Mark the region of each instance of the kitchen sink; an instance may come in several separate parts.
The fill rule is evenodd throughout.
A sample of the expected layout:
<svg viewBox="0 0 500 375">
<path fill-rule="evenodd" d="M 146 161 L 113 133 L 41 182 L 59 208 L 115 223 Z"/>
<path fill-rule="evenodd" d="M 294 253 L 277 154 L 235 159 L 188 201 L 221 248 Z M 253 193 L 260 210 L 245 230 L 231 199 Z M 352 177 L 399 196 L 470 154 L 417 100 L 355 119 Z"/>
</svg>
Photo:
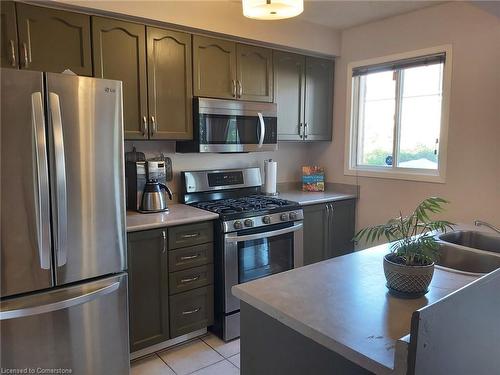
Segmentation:
<svg viewBox="0 0 500 375">
<path fill-rule="evenodd" d="M 453 244 L 466 247 L 490 252 L 494 252 L 500 254 L 500 236 L 496 235 L 492 235 L 483 232 L 471 230 L 460 230 L 458 231 L 454 231 L 439 235 L 438 234 L 438 238 L 442 241 Z"/>
<path fill-rule="evenodd" d="M 439 259 L 435 265 L 454 270 L 477 274 L 485 274 L 491 272 L 500 267 L 500 252 L 492 252 L 479 250 L 440 242 Z"/>
</svg>

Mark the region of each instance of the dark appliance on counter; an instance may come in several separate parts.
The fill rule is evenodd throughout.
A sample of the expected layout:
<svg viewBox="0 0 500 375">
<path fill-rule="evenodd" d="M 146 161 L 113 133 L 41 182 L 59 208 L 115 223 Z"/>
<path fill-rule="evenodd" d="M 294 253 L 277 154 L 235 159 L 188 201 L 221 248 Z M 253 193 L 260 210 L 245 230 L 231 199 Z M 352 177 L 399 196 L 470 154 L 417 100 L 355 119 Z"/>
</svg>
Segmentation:
<svg viewBox="0 0 500 375">
<path fill-rule="evenodd" d="M 75 374 L 129 374 L 129 356 L 127 282 L 127 262 L 123 170 L 122 82 L 117 81 L 13 69 L 1 69 L 1 221 L 0 368 L 5 369 L 70 369 Z"/>
<path fill-rule="evenodd" d="M 240 337 L 240 323 L 239 300 L 230 293 L 232 286 L 298 267 L 303 266 L 303 211 L 298 203 L 274 197 L 261 195 L 261 175 L 259 167 L 242 169 L 181 172 L 183 190 L 181 201 L 194 207 L 218 213 L 220 218 L 215 221 L 214 233 L 215 323 L 211 329 L 225 341 Z"/>
<path fill-rule="evenodd" d="M 278 149 L 277 136 L 277 104 L 271 103 L 215 99 L 196 97 L 193 101 L 193 125 L 194 129 L 193 140 L 176 142 L 176 151 L 181 153 L 198 152 L 231 153 L 238 152 L 273 151 Z"/>
<path fill-rule="evenodd" d="M 127 185 L 127 209 L 144 213 L 168 211 L 167 198 L 172 199 L 172 193 L 167 185 L 167 173 L 165 161 L 139 161 L 137 162 L 127 161 L 125 170 Z M 149 182 L 147 191 L 144 189 Z"/>
</svg>

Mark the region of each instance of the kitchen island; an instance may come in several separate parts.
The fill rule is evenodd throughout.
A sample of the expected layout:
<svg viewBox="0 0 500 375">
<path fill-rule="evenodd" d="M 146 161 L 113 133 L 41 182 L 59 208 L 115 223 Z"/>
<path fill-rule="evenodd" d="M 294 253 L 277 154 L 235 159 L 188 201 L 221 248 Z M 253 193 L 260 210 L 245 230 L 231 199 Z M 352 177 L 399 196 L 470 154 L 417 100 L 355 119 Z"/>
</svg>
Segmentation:
<svg viewBox="0 0 500 375">
<path fill-rule="evenodd" d="M 241 301 L 241 374 L 323 374 L 406 373 L 406 354 L 412 315 L 416 310 L 433 303 L 476 280 L 478 276 L 446 271 L 436 268 L 429 292 L 422 298 L 411 300 L 398 299 L 388 294 L 383 271 L 382 257 L 388 252 L 388 245 L 382 245 L 373 248 L 339 257 L 233 287 L 233 292 Z"/>
</svg>

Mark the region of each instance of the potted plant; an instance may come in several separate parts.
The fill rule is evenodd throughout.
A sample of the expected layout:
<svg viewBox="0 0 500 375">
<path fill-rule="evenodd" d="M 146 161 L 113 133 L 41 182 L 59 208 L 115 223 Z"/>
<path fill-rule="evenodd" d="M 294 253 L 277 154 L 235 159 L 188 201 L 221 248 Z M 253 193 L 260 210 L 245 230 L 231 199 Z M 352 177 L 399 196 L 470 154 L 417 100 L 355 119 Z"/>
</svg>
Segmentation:
<svg viewBox="0 0 500 375">
<path fill-rule="evenodd" d="M 447 229 L 452 229 L 454 224 L 443 220 L 431 220 L 429 215 L 442 212 L 444 204 L 450 203 L 446 200 L 438 197 L 430 197 L 421 202 L 410 215 L 405 216 L 400 212 L 399 216 L 391 219 L 385 224 L 364 228 L 355 235 L 355 241 L 365 238 L 368 243 L 376 241 L 384 236 L 390 243 L 390 253 L 385 255 L 383 262 L 385 275 L 389 292 L 394 295 L 405 298 L 417 298 L 426 294 L 434 272 L 434 265 L 438 258 L 439 245 L 433 231 L 447 232 Z"/>
</svg>

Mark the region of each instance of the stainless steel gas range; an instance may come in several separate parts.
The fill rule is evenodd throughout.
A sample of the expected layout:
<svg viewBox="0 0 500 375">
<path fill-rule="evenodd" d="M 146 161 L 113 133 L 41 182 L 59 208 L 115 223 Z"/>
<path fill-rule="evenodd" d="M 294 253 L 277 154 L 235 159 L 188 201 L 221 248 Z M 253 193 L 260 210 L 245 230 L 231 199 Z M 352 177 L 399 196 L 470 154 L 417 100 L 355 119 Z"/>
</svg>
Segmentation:
<svg viewBox="0 0 500 375">
<path fill-rule="evenodd" d="M 211 329 L 225 341 L 240 337 L 240 325 L 239 300 L 230 293 L 232 286 L 295 268 L 303 265 L 303 211 L 298 203 L 260 194 L 262 182 L 259 168 L 182 172 L 183 202 L 198 208 L 218 213 L 221 216 L 214 227 L 215 249 L 214 253 L 215 285 L 215 324 Z"/>
</svg>

